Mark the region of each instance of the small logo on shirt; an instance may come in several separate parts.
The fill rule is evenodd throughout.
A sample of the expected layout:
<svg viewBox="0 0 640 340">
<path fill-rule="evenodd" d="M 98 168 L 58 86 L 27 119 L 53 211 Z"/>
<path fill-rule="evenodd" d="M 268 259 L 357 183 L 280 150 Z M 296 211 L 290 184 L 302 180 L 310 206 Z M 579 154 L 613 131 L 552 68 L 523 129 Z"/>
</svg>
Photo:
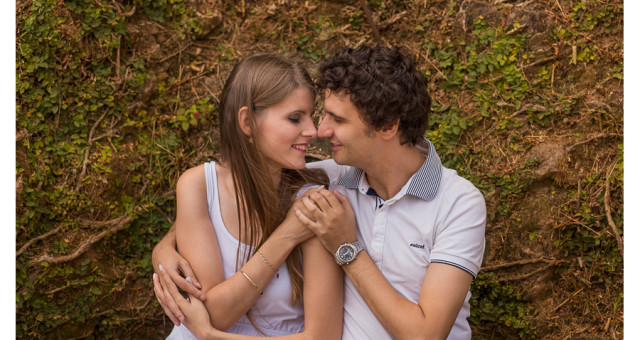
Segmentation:
<svg viewBox="0 0 640 340">
<path fill-rule="evenodd" d="M 424 246 L 426 245 L 422 244 L 411 243 L 410 246 L 416 248 L 420 249 L 424 249 L 426 247 Z"/>
</svg>

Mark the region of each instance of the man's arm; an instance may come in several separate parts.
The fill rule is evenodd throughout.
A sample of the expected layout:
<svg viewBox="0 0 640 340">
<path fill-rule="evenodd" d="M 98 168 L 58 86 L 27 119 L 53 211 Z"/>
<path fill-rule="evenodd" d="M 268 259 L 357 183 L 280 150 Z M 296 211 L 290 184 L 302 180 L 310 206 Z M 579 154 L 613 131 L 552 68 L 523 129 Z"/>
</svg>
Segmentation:
<svg viewBox="0 0 640 340">
<path fill-rule="evenodd" d="M 342 267 L 376 317 L 390 334 L 396 339 L 446 339 L 461 308 L 473 277 L 463 270 L 447 264 L 433 263 L 429 266 L 423 283 L 418 304 L 414 303 L 404 298 L 392 287 L 366 252 L 361 252 L 353 262 Z"/>
<path fill-rule="evenodd" d="M 161 263 L 178 287 L 203 300 L 204 296 L 200 291 L 201 286 L 196 277 L 188 262 L 181 256 L 177 250 L 176 229 L 174 224 L 167 233 L 158 243 L 154 248 L 152 252 L 152 264 L 155 272 L 159 274 L 159 266 Z"/>
<path fill-rule="evenodd" d="M 189 294 L 202 300 L 205 297 L 201 290 L 201 286 L 189 264 L 177 251 L 177 245 L 175 227 L 175 223 L 168 232 L 154 248 L 152 254 L 152 262 L 154 270 L 154 291 L 161 306 L 167 315 L 175 325 L 180 325 L 180 322 L 184 320 L 184 316 L 181 312 L 176 303 L 170 296 L 165 295 L 157 277 L 160 272 L 159 266 L 162 265 L 167 274 L 176 285 Z"/>
<path fill-rule="evenodd" d="M 389 333 L 396 339 L 446 339 L 463 304 L 473 278 L 471 274 L 461 269 L 447 264 L 430 263 L 423 282 L 418 303 L 407 300 L 392 287 L 366 252 L 361 252 L 354 261 L 347 265 L 343 265 L 343 269 L 374 314 Z M 347 198 L 334 190 L 335 196 L 325 190 L 315 194 L 304 200 L 304 206 L 295 214 L 303 223 L 317 234 L 328 251 L 334 253 L 340 244 L 355 241 L 355 218 Z M 311 221 L 308 216 L 314 218 L 316 222 Z"/>
</svg>

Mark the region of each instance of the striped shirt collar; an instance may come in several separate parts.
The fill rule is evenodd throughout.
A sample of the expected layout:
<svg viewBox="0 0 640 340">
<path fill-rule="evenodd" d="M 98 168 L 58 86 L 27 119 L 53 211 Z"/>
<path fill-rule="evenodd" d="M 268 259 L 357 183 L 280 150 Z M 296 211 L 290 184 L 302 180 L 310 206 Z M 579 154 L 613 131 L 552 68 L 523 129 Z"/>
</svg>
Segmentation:
<svg viewBox="0 0 640 340">
<path fill-rule="evenodd" d="M 433 145 L 428 139 L 424 138 L 415 145 L 421 153 L 426 155 L 426 159 L 422 166 L 409 180 L 409 186 L 406 193 L 422 199 L 426 201 L 431 201 L 436 195 L 442 175 L 442 168 L 441 161 L 435 150 Z M 352 166 L 342 177 L 337 184 L 350 189 L 357 189 L 361 178 L 364 174 L 364 170 Z"/>
</svg>

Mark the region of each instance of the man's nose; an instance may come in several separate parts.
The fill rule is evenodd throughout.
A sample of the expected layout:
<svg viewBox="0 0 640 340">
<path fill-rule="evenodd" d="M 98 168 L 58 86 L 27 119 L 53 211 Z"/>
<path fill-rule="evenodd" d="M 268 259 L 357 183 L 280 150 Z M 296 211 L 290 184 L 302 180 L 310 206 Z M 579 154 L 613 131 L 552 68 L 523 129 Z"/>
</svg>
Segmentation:
<svg viewBox="0 0 640 340">
<path fill-rule="evenodd" d="M 322 117 L 320 122 L 318 126 L 318 131 L 317 133 L 318 137 L 327 138 L 331 137 L 332 133 L 333 133 L 329 123 L 328 122 L 325 115 L 325 117 Z"/>
</svg>

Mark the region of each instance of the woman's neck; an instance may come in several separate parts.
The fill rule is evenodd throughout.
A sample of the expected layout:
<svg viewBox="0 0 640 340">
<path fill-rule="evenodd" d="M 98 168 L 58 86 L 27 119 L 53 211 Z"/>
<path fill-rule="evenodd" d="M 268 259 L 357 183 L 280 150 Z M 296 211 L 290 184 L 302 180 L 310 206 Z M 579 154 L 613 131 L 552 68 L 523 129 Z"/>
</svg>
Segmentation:
<svg viewBox="0 0 640 340">
<path fill-rule="evenodd" d="M 283 168 L 279 167 L 268 167 L 268 172 L 269 176 L 271 179 L 275 189 L 276 189 L 276 191 L 280 184 L 282 177 Z"/>
</svg>

